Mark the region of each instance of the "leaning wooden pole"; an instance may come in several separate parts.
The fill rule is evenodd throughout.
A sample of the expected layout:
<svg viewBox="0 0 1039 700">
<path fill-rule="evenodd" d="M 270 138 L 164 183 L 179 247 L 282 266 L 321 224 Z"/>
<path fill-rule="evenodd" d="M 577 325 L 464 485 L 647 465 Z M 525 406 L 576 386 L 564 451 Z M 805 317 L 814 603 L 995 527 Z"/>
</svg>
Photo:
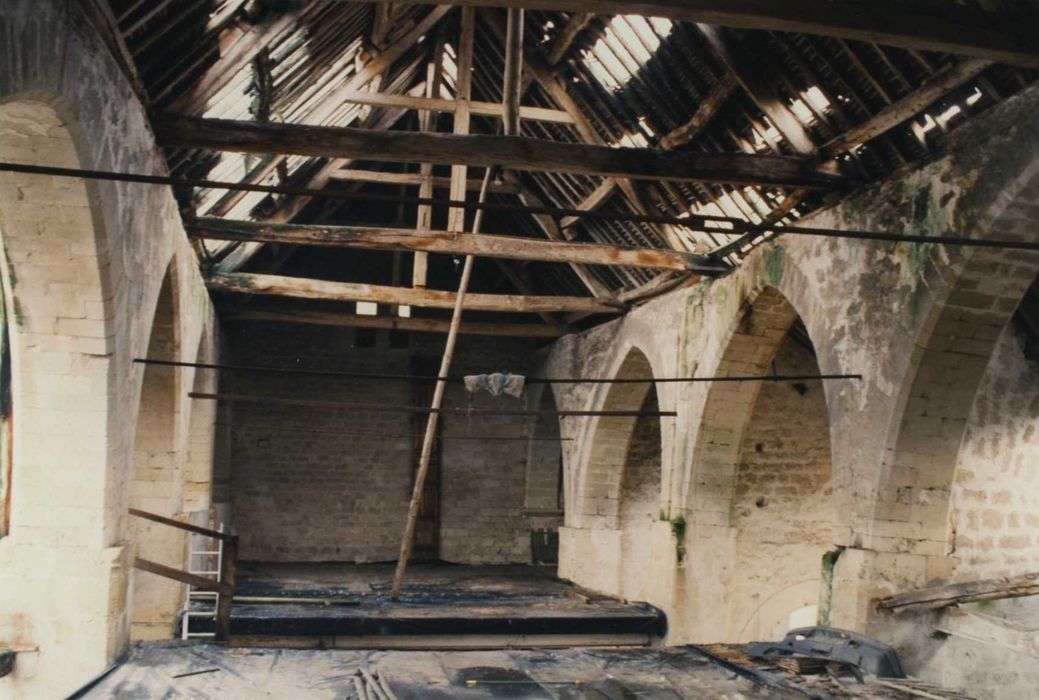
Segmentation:
<svg viewBox="0 0 1039 700">
<path fill-rule="evenodd" d="M 403 534 L 399 556 L 391 591 L 391 600 L 399 601 L 403 578 L 413 545 L 416 524 L 435 439 L 438 421 L 452 361 L 461 322 L 465 296 L 467 291 L 475 259 L 473 255 L 467 255 L 465 259 L 447 338 L 431 405 L 432 409 L 427 420 L 418 469 L 416 473 L 413 491 Z M 481 202 L 485 200 L 491 183 L 494 168 L 488 167 L 485 173 L 479 197 Z M 482 220 L 482 210 L 477 210 L 471 232 L 478 235 Z"/>
</svg>

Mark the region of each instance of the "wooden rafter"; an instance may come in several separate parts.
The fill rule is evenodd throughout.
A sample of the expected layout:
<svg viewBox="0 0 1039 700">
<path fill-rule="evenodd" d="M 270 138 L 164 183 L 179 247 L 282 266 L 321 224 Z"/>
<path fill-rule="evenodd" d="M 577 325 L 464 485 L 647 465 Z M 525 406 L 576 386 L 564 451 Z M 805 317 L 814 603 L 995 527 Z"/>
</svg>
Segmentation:
<svg viewBox="0 0 1039 700">
<path fill-rule="evenodd" d="M 711 274 L 726 272 L 726 268 L 710 263 L 703 257 L 667 249 L 630 248 L 602 244 L 576 243 L 502 235 L 457 233 L 446 231 L 418 231 L 410 229 L 366 226 L 343 226 L 278 224 L 210 218 L 194 221 L 187 228 L 193 236 L 222 240 L 249 241 L 338 248 L 395 251 L 418 251 L 454 255 L 475 255 L 481 257 L 551 262 L 625 266 Z"/>
<path fill-rule="evenodd" d="M 461 164 L 486 167 L 496 165 L 516 169 L 641 179 L 765 185 L 826 189 L 845 183 L 833 168 L 801 159 L 738 153 L 688 153 L 677 157 L 665 156 L 655 149 L 615 148 L 541 140 L 515 136 L 464 135 L 369 130 L 347 127 L 325 127 L 276 123 L 265 123 L 169 116 L 155 121 L 157 139 L 164 145 L 252 153 L 273 153 L 328 157 L 353 158 L 410 163 Z M 466 180 L 460 177 L 459 188 L 463 196 Z"/>
<path fill-rule="evenodd" d="M 978 59 L 968 59 L 955 65 L 942 70 L 913 92 L 885 107 L 863 123 L 851 128 L 847 132 L 827 143 L 820 150 L 824 155 L 832 157 L 843 153 L 880 135 L 913 117 L 946 94 L 978 75 L 993 64 L 989 61 Z"/>
<path fill-rule="evenodd" d="M 697 28 L 715 54 L 727 67 L 746 92 L 782 135 L 787 142 L 798 154 L 809 155 L 815 153 L 815 144 L 811 134 L 793 112 L 776 89 L 776 81 L 759 62 L 736 43 L 725 29 L 702 24 Z"/>
<path fill-rule="evenodd" d="M 349 91 L 360 90 L 404 55 L 416 42 L 436 25 L 450 10 L 451 6 L 440 6 L 431 9 L 429 13 L 409 31 L 385 50 L 374 57 L 349 78 L 343 85 L 324 96 L 307 115 L 307 123 L 320 124 L 327 120 L 342 105 L 342 95 Z M 277 169 L 285 160 L 285 154 L 277 154 L 261 166 L 253 170 L 245 179 L 248 183 L 257 183 L 262 181 Z M 227 197 L 223 198 L 207 213 L 213 215 L 225 215 L 245 193 L 230 193 Z"/>
<path fill-rule="evenodd" d="M 730 71 L 718 80 L 699 104 L 695 113 L 687 122 L 677 127 L 660 139 L 658 146 L 663 151 L 673 150 L 688 143 L 696 138 L 710 122 L 714 116 L 731 95 L 737 86 L 737 82 L 735 77 Z"/>
<path fill-rule="evenodd" d="M 611 291 L 602 284 L 585 266 L 571 261 L 570 265 L 575 274 L 590 293 L 597 298 L 604 299 L 612 297 Z M 556 241 L 565 240 L 565 235 L 556 222 L 555 218 L 547 214 L 531 213 L 532 218 L 549 240 Z M 516 184 L 521 188 L 518 197 L 523 206 L 540 207 L 544 204 L 534 193 L 523 187 L 519 180 L 513 174 L 506 174 L 506 180 Z"/>
<path fill-rule="evenodd" d="M 493 7 L 521 7 L 533 10 L 597 13 L 601 15 L 638 14 L 680 21 L 738 28 L 802 33 L 841 38 L 900 47 L 967 55 L 1024 67 L 1039 68 L 1039 38 L 1019 18 L 947 3 L 939 10 L 934 3 L 878 3 L 873 0 L 842 0 L 838 2 L 820 2 L 816 0 L 610 0 L 464 0 L 464 4 Z M 403 0 L 409 4 L 428 4 L 434 0 Z M 365 0 L 369 2 L 382 2 L 386 0 Z"/>
<path fill-rule="evenodd" d="M 456 293 L 444 291 L 343 282 L 336 282 L 302 278 L 244 273 L 214 273 L 205 278 L 206 285 L 211 291 L 345 302 L 370 302 L 379 304 L 404 305 L 427 308 L 454 309 Z M 623 311 L 623 307 L 586 297 L 480 294 L 466 294 L 464 308 L 471 311 L 484 311 L 510 313 L 566 313 L 570 312 L 591 313 L 617 313 Z"/>
<path fill-rule="evenodd" d="M 546 61 L 550 66 L 554 66 L 563 58 L 578 35 L 594 19 L 595 15 L 589 12 L 575 12 L 568 18 L 567 22 L 556 36 L 547 54 Z"/>
</svg>

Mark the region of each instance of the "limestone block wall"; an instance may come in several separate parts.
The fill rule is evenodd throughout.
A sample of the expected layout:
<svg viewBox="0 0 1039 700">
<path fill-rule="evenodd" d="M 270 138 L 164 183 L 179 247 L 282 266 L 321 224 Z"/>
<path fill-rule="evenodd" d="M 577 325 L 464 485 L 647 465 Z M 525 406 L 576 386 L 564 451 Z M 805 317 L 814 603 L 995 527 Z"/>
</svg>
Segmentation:
<svg viewBox="0 0 1039 700">
<path fill-rule="evenodd" d="M 13 466 L 10 487 L 10 529 L 0 540 L 0 642 L 20 649 L 13 674 L 0 680 L 0 697 L 64 697 L 104 668 L 127 647 L 133 603 L 130 563 L 135 553 L 127 513 L 133 476 L 133 448 L 138 412 L 144 371 L 131 360 L 146 354 L 159 290 L 167 268 L 176 268 L 177 342 L 172 359 L 193 360 L 202 335 L 215 347 L 214 316 L 171 195 L 166 188 L 7 174 L 0 178 L 0 236 L 6 256 L 4 275 L 12 348 Z M 140 105 L 112 59 L 74 3 L 13 1 L 0 4 L 0 160 L 128 172 L 163 173 L 165 168 Z M 180 393 L 171 419 L 178 449 L 185 444 L 192 406 Z M 191 386 L 195 373 L 177 370 L 179 386 Z"/>
<path fill-rule="evenodd" d="M 230 493 L 243 559 L 263 561 L 389 561 L 397 557 L 412 486 L 415 434 L 422 432 L 412 414 L 273 404 L 237 404 L 233 407 Z M 554 515 L 540 507 L 529 512 L 528 493 L 538 493 L 546 479 L 558 483 L 559 444 L 484 438 L 523 437 L 539 432 L 532 417 L 476 416 L 443 416 L 440 479 L 440 558 L 457 563 L 522 563 L 530 561 L 530 529 L 550 525 Z M 410 335 L 410 346 L 390 347 L 388 333 L 376 333 L 373 347 L 359 347 L 354 330 L 260 324 L 234 324 L 228 328 L 229 359 L 239 365 L 269 365 L 362 373 L 410 375 L 413 355 L 439 360 L 443 336 Z M 412 382 L 294 375 L 235 373 L 224 387 L 237 393 L 321 400 L 406 406 L 414 404 Z M 530 351 L 525 342 L 464 337 L 459 341 L 452 375 L 505 370 L 526 372 Z M 523 399 L 479 395 L 469 398 L 460 384 L 449 385 L 445 406 L 512 409 L 537 408 L 541 397 L 536 390 Z M 543 463 L 529 470 L 531 456 Z M 537 481 L 528 488 L 528 471 Z"/>
<path fill-rule="evenodd" d="M 986 369 L 971 411 L 957 465 L 950 521 L 950 549 L 955 560 L 954 577 L 961 580 L 1039 570 L 1039 364 L 1025 358 L 1022 338 L 1012 324 L 1004 329 Z"/>
<path fill-rule="evenodd" d="M 841 550 L 833 576 L 831 623 L 869 631 L 872 597 L 948 578 L 956 563 L 948 539 L 951 494 L 959 449 L 975 394 L 1001 331 L 1039 268 L 1039 258 L 1031 253 L 787 236 L 750 254 L 740 269 L 728 277 L 680 289 L 644 304 L 618 320 L 556 342 L 543 358 L 546 375 L 615 377 L 633 350 L 644 354 L 654 376 L 710 376 L 728 373 L 764 374 L 790 324 L 799 316 L 817 353 L 818 369 L 824 373 L 862 373 L 862 381 L 828 382 L 824 387 L 830 453 L 833 525 L 825 548 Z M 679 412 L 677 419 L 663 419 L 661 504 L 668 519 L 686 518 L 686 556 L 680 560 L 676 549 L 646 547 L 636 562 L 651 582 L 648 599 L 669 612 L 669 640 L 719 640 L 736 624 L 728 603 L 738 575 L 735 559 L 739 525 L 735 508 L 739 453 L 757 389 L 704 384 L 658 384 L 660 408 Z M 866 189 L 802 222 L 809 226 L 964 236 L 1035 239 L 1039 165 L 1039 136 L 1027 126 L 1039 99 L 1034 88 L 981 116 L 952 135 L 947 155 Z M 566 477 L 567 514 L 561 537 L 561 572 L 580 583 L 609 592 L 621 591 L 620 533 L 595 514 L 599 489 L 613 477 L 600 471 L 595 419 L 564 421 Z M 600 408 L 609 401 L 608 390 L 598 385 L 556 386 L 555 398 L 561 408 Z"/>
</svg>

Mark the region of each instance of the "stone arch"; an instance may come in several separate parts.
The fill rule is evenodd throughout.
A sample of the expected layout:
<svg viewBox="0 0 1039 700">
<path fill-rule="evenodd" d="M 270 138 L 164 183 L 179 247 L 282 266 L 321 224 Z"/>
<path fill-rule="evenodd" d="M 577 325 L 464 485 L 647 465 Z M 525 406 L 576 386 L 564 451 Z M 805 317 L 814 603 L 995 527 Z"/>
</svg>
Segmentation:
<svg viewBox="0 0 1039 700">
<path fill-rule="evenodd" d="M 5 273 L 9 297 L 13 403 L 20 413 L 13 422 L 10 533 L 27 544 L 34 541 L 81 546 L 101 546 L 107 478 L 107 436 L 111 370 L 111 314 L 102 227 L 97 225 L 89 187 L 84 182 L 0 173 L 0 232 L 7 262 Z M 71 132 L 55 107 L 40 100 L 20 100 L 0 104 L 0 159 L 68 167 L 81 167 Z"/>
<path fill-rule="evenodd" d="M 184 476 L 180 453 L 177 447 L 177 416 L 180 370 L 173 366 L 144 364 L 134 440 L 133 471 L 130 492 L 130 506 L 159 516 L 176 517 L 182 513 Z M 169 638 L 172 634 L 174 619 L 180 606 L 183 589 L 179 583 L 137 570 L 132 577 L 132 636 L 137 639 Z M 156 303 L 146 356 L 151 359 L 174 360 L 178 357 L 179 323 L 176 270 L 175 263 L 171 262 L 163 279 Z M 184 568 L 185 536 L 181 530 L 136 518 L 131 521 L 131 532 L 137 556 L 176 568 Z"/>
<path fill-rule="evenodd" d="M 36 674 L 48 678 L 46 695 L 63 696 L 114 657 L 114 645 L 107 644 L 125 629 L 124 590 L 113 571 L 120 566 L 117 542 L 120 519 L 109 505 L 122 491 L 118 468 L 118 430 L 114 351 L 115 318 L 106 226 L 98 209 L 96 185 L 82 181 L 2 173 L 0 177 L 0 240 L 4 249 L 2 271 L 11 366 L 10 463 L 8 486 L 8 532 L 0 552 L 0 569 L 13 572 L 0 603 L 0 627 L 9 639 L 26 639 L 46 650 L 66 648 L 69 639 L 78 640 L 73 660 L 59 654 L 40 659 Z M 93 167 L 81 154 L 84 140 L 68 104 L 35 91 L 0 99 L 0 160 L 72 168 Z M 53 592 L 76 576 L 77 595 L 55 598 Z M 18 679 L 0 679 L 0 695 L 8 683 Z M 17 41 L 9 50 L 18 53 Z"/>
<path fill-rule="evenodd" d="M 761 384 L 757 382 L 717 382 L 710 385 L 698 431 L 686 501 L 687 508 L 697 523 L 726 526 L 731 524 L 736 472 L 744 432 L 750 420 Z M 798 318 L 798 313 L 784 295 L 775 287 L 765 287 L 749 304 L 737 319 L 716 369 L 715 376 L 766 375 L 781 344 Z"/>
<path fill-rule="evenodd" d="M 922 556 L 915 578 L 919 584 L 942 570 L 922 562 L 942 558 L 948 553 L 950 505 L 956 466 L 976 392 L 1001 334 L 1039 271 L 1039 255 L 1033 252 L 982 248 L 964 254 L 954 276 L 927 313 L 909 361 L 901 394 L 887 434 L 884 463 L 878 473 L 877 488 L 864 545 L 878 551 Z M 973 223 L 990 238 L 1036 240 L 1039 199 L 1039 155 L 1018 170 L 1017 177 L 994 198 L 995 202 Z"/>
<path fill-rule="evenodd" d="M 725 638 L 731 641 L 779 636 L 793 625 L 804 621 L 814 624 L 821 591 L 823 554 L 832 547 L 834 518 L 833 465 L 827 395 L 823 382 L 713 382 L 708 389 L 696 443 L 686 504 L 690 517 L 698 524 L 727 528 L 731 538 L 731 567 L 734 573 L 724 591 L 728 622 Z M 795 307 L 778 288 L 765 286 L 745 305 L 732 330 L 714 374 L 718 376 L 767 376 L 775 369 L 780 374 L 816 375 L 825 359 L 818 358 L 809 333 Z"/>
<path fill-rule="evenodd" d="M 184 471 L 183 510 L 187 513 L 196 513 L 209 510 L 212 500 L 218 407 L 217 402 L 187 399 L 189 413 Z M 211 369 L 195 368 L 193 373 L 192 392 L 203 393 L 217 393 L 219 374 Z M 194 362 L 204 364 L 214 364 L 216 360 L 213 343 L 207 334 L 203 333 L 200 338 Z M 205 520 L 210 521 L 207 513 Z"/>
<path fill-rule="evenodd" d="M 584 526 L 614 529 L 619 525 L 621 488 L 627 459 L 637 420 L 635 416 L 599 416 L 591 426 L 591 446 L 583 473 L 577 481 L 577 492 L 574 500 L 576 520 Z M 650 392 L 655 386 L 651 383 L 608 384 L 600 409 L 604 411 L 638 411 L 643 407 Z M 645 378 L 656 376 L 647 355 L 636 347 L 630 347 L 612 378 L 618 379 Z"/>
<path fill-rule="evenodd" d="M 558 416 L 547 414 L 558 410 L 551 387 L 547 385 L 540 385 L 540 396 L 533 402 L 537 409 L 545 414 L 536 416 L 528 444 L 527 463 L 524 498 L 524 510 L 532 514 L 555 514 L 564 511 L 564 501 L 562 485 L 563 470 L 560 425 Z"/>
</svg>

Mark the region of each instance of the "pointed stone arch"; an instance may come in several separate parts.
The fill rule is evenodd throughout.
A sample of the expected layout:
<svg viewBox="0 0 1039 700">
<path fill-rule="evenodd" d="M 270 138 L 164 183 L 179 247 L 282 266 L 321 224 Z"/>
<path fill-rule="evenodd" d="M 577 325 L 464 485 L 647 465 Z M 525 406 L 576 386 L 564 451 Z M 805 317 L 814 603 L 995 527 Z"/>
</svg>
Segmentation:
<svg viewBox="0 0 1039 700">
<path fill-rule="evenodd" d="M 159 516 L 176 517 L 182 513 L 183 501 L 184 471 L 177 438 L 177 415 L 181 373 L 178 367 L 144 363 L 136 425 L 133 452 L 133 473 L 130 490 L 130 506 Z M 183 585 L 137 569 L 132 576 L 132 636 L 137 639 L 159 639 L 172 637 L 174 619 L 182 601 Z M 148 359 L 175 360 L 179 355 L 179 306 L 175 263 L 171 262 L 163 279 L 155 305 L 147 352 Z M 176 568 L 184 568 L 186 538 L 181 530 L 136 518 L 131 521 L 131 534 L 137 556 Z"/>
<path fill-rule="evenodd" d="M 631 416 L 599 416 L 591 428 L 591 447 L 583 473 L 577 481 L 578 490 L 575 499 L 575 521 L 587 527 L 615 529 L 619 526 L 621 490 L 625 467 L 638 418 Z M 608 384 L 601 407 L 602 411 L 640 411 L 651 391 L 655 391 L 653 383 Z M 619 379 L 654 377 L 653 369 L 646 354 L 636 347 L 630 347 L 613 377 Z"/>
</svg>

